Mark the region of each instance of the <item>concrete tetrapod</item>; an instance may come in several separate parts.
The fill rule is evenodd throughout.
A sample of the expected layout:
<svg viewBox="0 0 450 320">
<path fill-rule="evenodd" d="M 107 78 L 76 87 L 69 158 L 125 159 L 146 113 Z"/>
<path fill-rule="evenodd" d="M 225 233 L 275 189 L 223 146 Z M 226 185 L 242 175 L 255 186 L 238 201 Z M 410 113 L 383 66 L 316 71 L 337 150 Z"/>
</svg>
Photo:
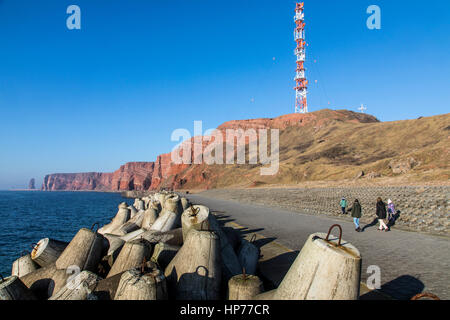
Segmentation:
<svg viewBox="0 0 450 320">
<path fill-rule="evenodd" d="M 101 234 L 85 228 L 81 228 L 60 256 L 55 263 L 57 269 L 64 269 L 78 267 L 80 271 L 87 270 L 92 272 L 96 272 L 100 261 L 103 256 L 105 239 Z"/>
<path fill-rule="evenodd" d="M 103 236 L 107 241 L 109 245 L 106 253 L 107 256 L 112 255 L 116 255 L 118 254 L 125 243 L 125 241 L 119 236 L 111 234 L 104 234 Z"/>
<path fill-rule="evenodd" d="M 152 253 L 152 246 L 147 240 L 143 239 L 138 239 L 140 240 L 135 240 L 125 243 L 111 269 L 107 276 L 109 278 L 121 272 L 140 266 L 144 260 L 149 261 Z"/>
<path fill-rule="evenodd" d="M 164 201 L 165 207 L 164 205 L 164 210 L 174 212 L 177 214 L 181 214 L 182 212 L 182 207 L 180 201 L 180 197 L 177 195 L 170 195 L 170 196 L 165 198 L 165 203 Z"/>
<path fill-rule="evenodd" d="M 209 221 L 211 229 L 216 232 L 219 237 L 220 243 L 222 270 L 223 276 L 225 281 L 228 282 L 230 278 L 236 275 L 241 274 L 242 268 L 240 264 L 237 256 L 226 235 L 223 231 L 217 220 L 214 215 L 210 214 L 209 217 Z"/>
<path fill-rule="evenodd" d="M 30 253 L 25 254 L 27 255 L 22 256 L 13 262 L 11 274 L 13 276 L 22 277 L 40 268 L 40 266 L 32 260 L 31 255 Z"/>
<path fill-rule="evenodd" d="M 332 236 L 327 239 L 327 234 L 320 233 L 310 235 L 298 256 L 277 289 L 257 296 L 256 299 L 291 300 L 355 300 L 359 298 L 359 294 L 361 271 L 361 256 L 357 248 L 348 242 Z"/>
<path fill-rule="evenodd" d="M 174 228 L 176 223 L 177 217 L 177 213 L 169 211 L 164 210 L 153 224 L 150 229 L 150 230 L 154 230 L 163 232 L 168 231 Z"/>
<path fill-rule="evenodd" d="M 49 300 L 85 300 L 92 299 L 91 295 L 91 291 L 90 287 L 97 284 L 101 279 L 100 277 L 93 273 L 89 271 L 83 271 L 70 279 L 64 287 L 55 294 L 50 297 Z"/>
<path fill-rule="evenodd" d="M 163 270 L 167 267 L 167 266 L 172 260 L 180 249 L 180 246 L 169 245 L 169 244 L 162 242 L 160 242 L 155 245 L 152 257 L 151 256 L 151 261 L 155 263 Z"/>
<path fill-rule="evenodd" d="M 149 230 L 154 223 L 157 219 L 158 217 L 157 210 L 151 207 L 144 212 L 143 216 L 143 220 L 141 226 L 141 228 L 148 230 Z"/>
<path fill-rule="evenodd" d="M 165 270 L 165 274 L 169 291 L 169 295 L 179 300 L 216 300 L 220 299 L 221 276 L 220 247 L 220 243 L 217 235 L 213 232 L 191 229 L 188 234 L 184 244 L 169 264 Z"/>
<path fill-rule="evenodd" d="M 140 228 L 125 235 L 120 237 L 123 240 L 127 242 L 137 239 L 141 238 L 141 236 L 146 230 L 142 228 Z"/>
<path fill-rule="evenodd" d="M 188 199 L 184 197 L 181 197 L 180 202 L 183 212 L 189 207 L 189 203 L 190 204 Z"/>
<path fill-rule="evenodd" d="M 168 197 L 168 195 L 161 193 L 156 193 L 155 196 L 156 202 L 157 200 L 160 204 L 161 208 L 162 211 L 165 207 L 165 200 L 167 195 Z"/>
<path fill-rule="evenodd" d="M 145 208 L 144 210 L 148 209 L 151 201 L 151 197 L 145 196 L 147 197 L 143 197 L 142 199 L 144 202 L 144 208 Z"/>
<path fill-rule="evenodd" d="M 242 238 L 234 228 L 230 227 L 221 227 L 222 231 L 224 232 L 226 236 L 228 241 L 234 250 L 237 252 L 241 244 L 241 242 Z"/>
<path fill-rule="evenodd" d="M 42 267 L 45 267 L 54 264 L 61 254 L 65 249 L 69 243 L 61 241 L 48 238 L 44 238 L 39 241 L 33 249 L 31 253 L 32 260 Z"/>
<path fill-rule="evenodd" d="M 132 205 L 130 206 L 128 206 L 128 208 L 130 211 L 130 218 L 132 218 L 137 214 L 138 210 Z"/>
<path fill-rule="evenodd" d="M 131 217 L 131 212 L 129 208 L 128 207 L 127 203 L 123 202 L 118 206 L 118 211 L 116 215 L 109 224 L 105 225 L 97 231 L 102 234 L 109 233 L 118 228 L 128 221 Z"/>
<path fill-rule="evenodd" d="M 89 288 L 91 291 L 91 296 L 96 298 L 94 299 L 98 300 L 113 300 L 115 296 L 118 285 L 119 285 L 120 279 L 122 275 L 125 271 L 105 279 L 100 280 L 98 283 L 91 286 Z"/>
<path fill-rule="evenodd" d="M 60 269 L 60 270 L 56 268 L 55 264 L 41 268 L 24 276 L 20 278 L 23 283 L 33 292 L 38 299 L 47 299 L 55 293 L 62 289 L 66 284 L 67 280 L 70 276 L 70 270 Z"/>
<path fill-rule="evenodd" d="M 106 234 L 104 234 L 105 239 L 107 240 L 109 244 L 108 246 L 108 250 L 105 255 L 102 259 L 100 264 L 104 266 L 104 272 L 109 272 L 110 269 L 114 263 L 118 256 L 125 243 L 125 241 L 120 237 L 116 235 Z"/>
<path fill-rule="evenodd" d="M 194 205 L 183 211 L 181 218 L 181 222 L 183 235 L 183 239 L 185 239 L 189 231 L 193 229 L 200 231 L 206 231 L 210 230 L 209 217 L 209 208 L 205 206 L 201 205 Z"/>
<path fill-rule="evenodd" d="M 16 276 L 12 276 L 4 279 L 1 276 L 0 281 L 0 301 L 7 300 L 36 300 L 36 298 L 31 290 Z"/>
<path fill-rule="evenodd" d="M 178 229 L 174 229 L 164 232 L 162 232 L 154 230 L 149 230 L 139 235 L 139 238 L 141 238 L 145 239 L 150 242 L 150 243 L 155 244 L 159 242 L 163 242 L 169 244 L 169 245 L 182 246 L 183 244 L 182 229 L 180 228 L 176 228 Z"/>
<path fill-rule="evenodd" d="M 153 208 L 156 212 L 158 215 L 162 210 L 162 209 L 161 205 L 159 201 L 153 201 L 149 203 L 149 208 Z"/>
<path fill-rule="evenodd" d="M 145 202 L 141 199 L 135 199 L 134 207 L 139 211 L 141 210 L 145 210 Z"/>
<path fill-rule="evenodd" d="M 148 270 L 132 269 L 124 272 L 121 277 L 114 300 L 167 300 L 168 296 L 165 278 L 161 271 L 154 267 L 152 270 Z"/>
<path fill-rule="evenodd" d="M 137 213 L 130 219 L 127 222 L 120 226 L 116 229 L 112 231 L 111 230 L 111 234 L 115 234 L 121 236 L 123 236 L 134 231 L 139 229 L 141 227 L 144 216 L 144 211 L 140 211 Z"/>
<path fill-rule="evenodd" d="M 255 275 L 256 273 L 260 252 L 258 248 L 250 242 L 242 238 L 241 244 L 238 251 L 238 259 L 242 268 L 245 269 L 246 273 L 251 275 Z"/>
<path fill-rule="evenodd" d="M 248 275 L 240 274 L 242 275 L 237 275 L 231 278 L 228 283 L 228 300 L 251 300 L 257 295 L 261 293 L 263 289 L 263 285 L 261 280 L 257 276 L 253 275 Z"/>
</svg>

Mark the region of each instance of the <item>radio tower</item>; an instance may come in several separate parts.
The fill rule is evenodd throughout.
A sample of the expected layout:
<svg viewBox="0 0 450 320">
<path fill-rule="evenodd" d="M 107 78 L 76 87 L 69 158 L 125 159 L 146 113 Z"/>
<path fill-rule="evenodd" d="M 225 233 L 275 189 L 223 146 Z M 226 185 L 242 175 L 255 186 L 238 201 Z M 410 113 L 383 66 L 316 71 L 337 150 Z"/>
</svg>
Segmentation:
<svg viewBox="0 0 450 320">
<path fill-rule="evenodd" d="M 296 7 L 295 11 L 296 13 L 294 18 L 296 26 L 294 36 L 297 46 L 295 50 L 295 54 L 297 58 L 297 66 L 295 79 L 296 83 L 296 87 L 294 88 L 296 92 L 295 113 L 308 113 L 307 104 L 307 87 L 308 81 L 306 80 L 305 73 L 304 65 L 305 59 L 305 32 L 304 11 L 304 3 L 302 2 L 300 3 L 296 3 Z"/>
</svg>

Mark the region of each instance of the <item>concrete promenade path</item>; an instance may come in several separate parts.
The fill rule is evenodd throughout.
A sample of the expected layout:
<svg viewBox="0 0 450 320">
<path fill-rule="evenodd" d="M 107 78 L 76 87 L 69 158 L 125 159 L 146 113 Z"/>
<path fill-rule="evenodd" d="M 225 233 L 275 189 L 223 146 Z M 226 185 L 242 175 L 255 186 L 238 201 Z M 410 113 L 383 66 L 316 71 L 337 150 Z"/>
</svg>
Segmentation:
<svg viewBox="0 0 450 320">
<path fill-rule="evenodd" d="M 450 239 L 436 236 L 398 230 L 393 227 L 390 232 L 377 231 L 377 225 L 369 226 L 361 233 L 355 232 L 352 220 L 348 215 L 340 219 L 327 216 L 316 216 L 269 207 L 257 205 L 242 204 L 235 201 L 209 198 L 198 194 L 190 194 L 186 196 L 195 204 L 202 204 L 208 206 L 212 212 L 223 215 L 242 226 L 248 227 L 248 232 L 255 232 L 275 241 L 295 251 L 300 251 L 309 235 L 316 232 L 327 232 L 330 226 L 337 223 L 343 227 L 343 239 L 350 242 L 360 250 L 363 260 L 361 281 L 366 282 L 369 275 L 367 271 L 368 266 L 373 265 L 379 266 L 381 271 L 381 291 L 396 299 L 409 299 L 416 294 L 425 291 L 433 293 L 443 299 L 450 299 Z M 336 227 L 331 234 L 338 235 L 338 231 Z"/>
</svg>

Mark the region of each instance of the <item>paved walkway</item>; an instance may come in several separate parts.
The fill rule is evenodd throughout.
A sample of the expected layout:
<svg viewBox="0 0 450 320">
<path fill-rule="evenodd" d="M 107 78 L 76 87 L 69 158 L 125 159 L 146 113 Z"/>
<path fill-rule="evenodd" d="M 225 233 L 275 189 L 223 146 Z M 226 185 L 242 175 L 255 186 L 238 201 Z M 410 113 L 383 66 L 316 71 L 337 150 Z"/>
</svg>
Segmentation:
<svg viewBox="0 0 450 320">
<path fill-rule="evenodd" d="M 244 204 L 233 201 L 209 198 L 199 195 L 187 195 L 193 203 L 206 205 L 213 211 L 226 215 L 237 223 L 269 238 L 276 238 L 276 241 L 294 250 L 300 250 L 309 235 L 316 232 L 327 232 L 332 224 L 339 223 L 343 229 L 343 239 L 350 242 L 359 249 L 363 258 L 362 279 L 364 283 L 370 274 L 366 273 L 368 265 L 378 265 L 381 270 L 382 291 L 397 299 L 408 299 L 420 292 L 427 291 L 434 293 L 442 299 L 450 299 L 450 241 L 446 238 L 392 229 L 391 232 L 377 232 L 377 226 L 367 227 L 363 233 L 354 232 L 354 225 L 349 217 L 347 221 L 326 216 L 316 216 L 283 210 L 275 208 Z"/>
</svg>

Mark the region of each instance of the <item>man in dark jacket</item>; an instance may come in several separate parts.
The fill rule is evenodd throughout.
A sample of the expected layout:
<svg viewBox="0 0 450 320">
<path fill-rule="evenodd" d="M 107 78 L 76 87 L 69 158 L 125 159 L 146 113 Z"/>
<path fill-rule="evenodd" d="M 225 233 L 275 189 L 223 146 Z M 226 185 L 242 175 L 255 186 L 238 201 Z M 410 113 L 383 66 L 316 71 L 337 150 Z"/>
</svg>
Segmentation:
<svg viewBox="0 0 450 320">
<path fill-rule="evenodd" d="M 362 215 L 362 209 L 358 199 L 355 199 L 352 208 L 348 209 L 351 210 L 351 215 L 353 218 L 354 223 L 356 228 L 355 231 L 360 232 L 361 232 L 361 227 L 360 229 L 359 221 Z"/>
<path fill-rule="evenodd" d="M 378 218 L 380 225 L 378 229 L 380 231 L 389 231 L 389 229 L 386 224 L 385 221 L 387 215 L 386 210 L 386 205 L 382 200 L 380 197 L 377 199 L 376 208 L 376 214 Z"/>
</svg>

